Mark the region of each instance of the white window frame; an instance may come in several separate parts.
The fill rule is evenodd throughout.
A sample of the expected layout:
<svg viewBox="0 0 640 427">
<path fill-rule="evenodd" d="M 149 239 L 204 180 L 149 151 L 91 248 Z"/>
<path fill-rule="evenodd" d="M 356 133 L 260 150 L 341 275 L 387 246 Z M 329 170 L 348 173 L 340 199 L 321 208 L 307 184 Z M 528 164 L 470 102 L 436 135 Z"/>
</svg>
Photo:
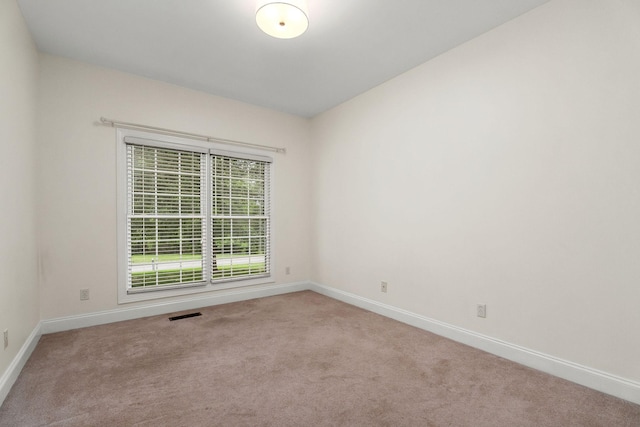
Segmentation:
<svg viewBox="0 0 640 427">
<path fill-rule="evenodd" d="M 136 130 L 118 128 L 116 133 L 117 147 L 117 241 L 118 273 L 118 300 L 119 304 L 207 292 L 219 290 L 274 283 L 274 202 L 274 178 L 275 160 L 263 150 L 244 147 L 233 147 L 223 144 Z M 216 154 L 248 159 L 269 161 L 272 165 L 269 169 L 269 198 L 267 202 L 270 206 L 269 248 L 268 253 L 269 274 L 258 277 L 239 278 L 233 277 L 228 280 L 212 282 L 210 277 L 205 277 L 205 281 L 200 285 L 173 286 L 168 288 L 159 287 L 142 292 L 129 289 L 128 285 L 127 214 L 127 144 L 124 140 L 136 139 L 138 143 L 146 143 L 151 146 L 170 148 L 188 151 L 206 151 Z M 205 189 L 206 196 L 204 201 L 206 224 L 204 231 L 207 244 L 203 251 L 203 258 L 206 264 L 205 270 L 210 270 L 211 248 L 210 182 L 211 178 L 208 158 L 206 170 Z"/>
</svg>

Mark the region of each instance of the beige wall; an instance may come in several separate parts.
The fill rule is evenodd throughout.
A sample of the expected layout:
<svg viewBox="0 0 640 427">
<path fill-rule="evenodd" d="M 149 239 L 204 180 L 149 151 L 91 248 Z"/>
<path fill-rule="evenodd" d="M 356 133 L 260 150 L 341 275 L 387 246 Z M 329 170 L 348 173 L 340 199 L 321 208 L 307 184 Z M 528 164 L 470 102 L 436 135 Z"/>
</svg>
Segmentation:
<svg viewBox="0 0 640 427">
<path fill-rule="evenodd" d="M 482 334 L 639 382 L 640 378 L 640 309 L 640 80 L 640 3 L 633 0 L 555 0 L 388 82 L 312 120 L 314 170 L 313 281 L 327 285 Z M 476 303 L 487 303 L 487 319 L 475 317 Z M 388 281 L 388 294 L 380 293 L 380 280 Z"/>
<path fill-rule="evenodd" d="M 41 192 L 39 202 L 41 237 L 42 276 L 40 286 L 42 319 L 48 319 L 117 308 L 116 211 L 116 137 L 114 128 L 95 125 L 101 116 L 119 120 L 262 144 L 287 147 L 287 154 L 274 154 L 276 162 L 274 190 L 275 250 L 275 273 L 278 284 L 306 280 L 310 276 L 309 233 L 310 200 L 308 171 L 309 167 L 309 125 L 308 120 L 170 85 L 49 55 L 41 55 L 39 146 Z M 80 288 L 90 288 L 90 301 L 79 301 Z M 285 266 L 291 266 L 291 275 L 285 275 Z"/>
<path fill-rule="evenodd" d="M 15 0 L 0 0 L 0 378 L 39 322 L 37 282 L 36 183 L 36 115 L 38 60 L 36 48 L 27 30 Z M 9 330 L 9 348 L 2 349 L 2 331 Z"/>
</svg>

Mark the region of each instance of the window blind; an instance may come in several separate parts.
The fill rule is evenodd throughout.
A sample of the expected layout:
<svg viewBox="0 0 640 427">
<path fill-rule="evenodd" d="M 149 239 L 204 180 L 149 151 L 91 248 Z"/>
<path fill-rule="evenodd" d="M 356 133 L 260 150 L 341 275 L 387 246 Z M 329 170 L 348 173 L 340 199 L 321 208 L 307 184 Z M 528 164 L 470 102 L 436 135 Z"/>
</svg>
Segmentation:
<svg viewBox="0 0 640 427">
<path fill-rule="evenodd" d="M 122 157 L 126 166 L 126 222 L 123 231 L 126 235 L 126 276 L 122 281 L 126 294 L 137 294 L 153 290 L 212 285 L 221 285 L 226 282 L 256 279 L 269 280 L 271 272 L 271 158 L 249 153 L 238 153 L 184 144 L 170 140 L 125 136 Z"/>
<path fill-rule="evenodd" d="M 178 150 L 144 145 L 126 144 L 127 176 L 127 222 L 128 288 L 133 291 L 154 288 L 203 284 L 207 276 L 204 258 L 206 215 L 204 207 L 206 175 L 206 157 L 205 153 Z"/>
<path fill-rule="evenodd" d="M 210 269 L 212 282 L 255 277 L 270 275 L 270 162 L 249 158 L 239 158 L 213 153 L 210 157 L 211 179 L 211 238 L 212 252 Z"/>
</svg>

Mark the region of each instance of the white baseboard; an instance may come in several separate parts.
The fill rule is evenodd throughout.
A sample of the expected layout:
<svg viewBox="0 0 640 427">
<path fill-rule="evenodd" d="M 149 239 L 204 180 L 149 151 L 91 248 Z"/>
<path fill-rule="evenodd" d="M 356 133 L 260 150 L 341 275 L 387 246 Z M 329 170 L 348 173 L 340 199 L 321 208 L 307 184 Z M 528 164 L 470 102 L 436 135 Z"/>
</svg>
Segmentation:
<svg viewBox="0 0 640 427">
<path fill-rule="evenodd" d="M 170 313 L 216 305 L 271 296 L 305 290 L 309 290 L 309 282 L 298 282 L 286 284 L 262 286 L 222 290 L 213 294 L 204 294 L 177 301 L 162 301 L 149 304 L 90 313 L 46 320 L 41 321 L 42 334 L 52 333 L 127 320 Z"/>
<path fill-rule="evenodd" d="M 402 322 L 504 358 L 567 380 L 635 403 L 640 405 L 640 383 L 626 379 L 604 372 L 532 350 L 442 322 L 385 304 L 320 284 L 311 282 L 309 289 L 315 292 Z"/>
<path fill-rule="evenodd" d="M 9 366 L 0 378 L 0 404 L 1 406 L 8 394 L 23 368 L 36 346 L 41 336 L 41 324 L 38 323 L 25 342 Z"/>
</svg>

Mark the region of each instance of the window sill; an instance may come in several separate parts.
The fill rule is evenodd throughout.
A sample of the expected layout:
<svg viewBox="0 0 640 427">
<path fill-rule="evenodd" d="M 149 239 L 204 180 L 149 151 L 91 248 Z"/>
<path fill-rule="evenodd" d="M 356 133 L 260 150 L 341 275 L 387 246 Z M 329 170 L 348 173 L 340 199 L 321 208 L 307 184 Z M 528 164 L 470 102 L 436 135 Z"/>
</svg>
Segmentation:
<svg viewBox="0 0 640 427">
<path fill-rule="evenodd" d="M 197 294 L 237 288 L 276 283 L 272 276 L 241 280 L 211 284 L 205 284 L 197 286 L 190 286 L 182 288 L 156 289 L 144 292 L 139 292 L 127 293 L 119 292 L 118 299 L 118 304 L 123 304 L 167 298 Z"/>
</svg>

